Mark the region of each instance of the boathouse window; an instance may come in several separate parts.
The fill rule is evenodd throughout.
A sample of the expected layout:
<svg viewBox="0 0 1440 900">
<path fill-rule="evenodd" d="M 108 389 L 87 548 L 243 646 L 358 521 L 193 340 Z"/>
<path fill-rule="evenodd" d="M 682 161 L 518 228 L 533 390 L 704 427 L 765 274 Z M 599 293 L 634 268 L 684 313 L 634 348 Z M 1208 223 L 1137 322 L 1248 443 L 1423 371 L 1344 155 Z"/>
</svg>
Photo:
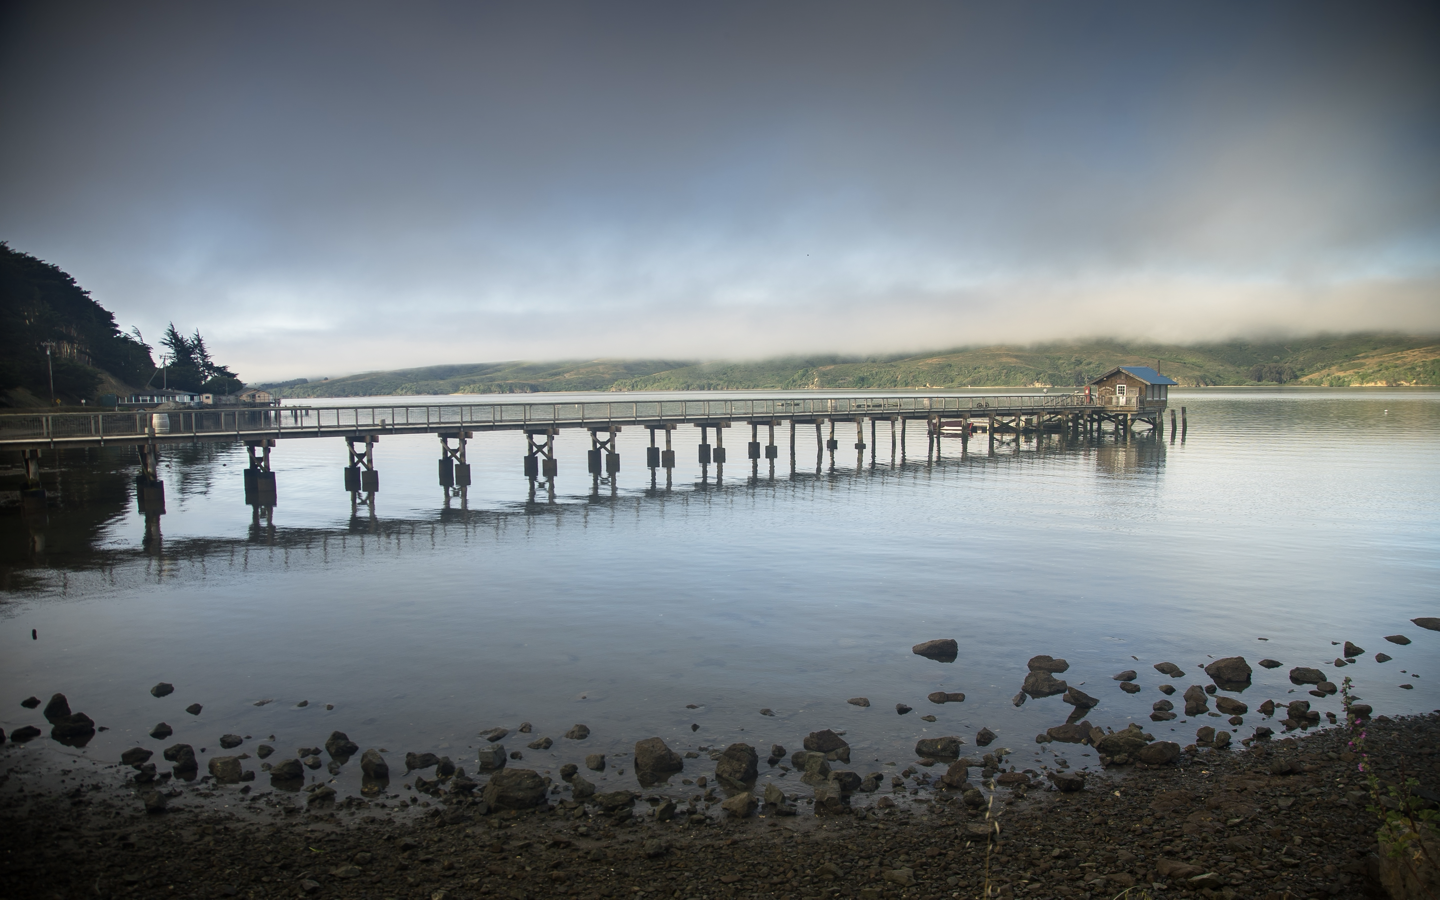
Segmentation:
<svg viewBox="0 0 1440 900">
<path fill-rule="evenodd" d="M 1123 403 L 1126 395 L 1126 385 L 1123 383 L 1118 383 L 1115 388 L 1116 396 L 1117 400 Z"/>
</svg>

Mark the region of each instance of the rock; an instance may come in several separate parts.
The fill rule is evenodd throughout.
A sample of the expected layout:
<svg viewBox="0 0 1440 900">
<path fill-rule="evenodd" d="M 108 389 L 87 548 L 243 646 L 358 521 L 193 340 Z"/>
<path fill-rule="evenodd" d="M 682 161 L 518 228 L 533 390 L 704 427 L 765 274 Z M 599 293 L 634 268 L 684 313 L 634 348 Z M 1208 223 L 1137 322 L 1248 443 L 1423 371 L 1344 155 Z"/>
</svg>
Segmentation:
<svg viewBox="0 0 1440 900">
<path fill-rule="evenodd" d="M 577 774 L 579 770 L 578 766 L 572 763 L 568 763 L 561 766 L 559 773 L 562 780 L 568 782 Z"/>
<path fill-rule="evenodd" d="M 735 743 L 726 748 L 717 761 L 715 772 L 717 779 L 724 788 L 738 792 L 748 791 L 754 784 L 758 776 L 758 754 L 754 748 L 745 743 Z"/>
<path fill-rule="evenodd" d="M 168 797 L 156 791 L 148 791 L 142 797 L 142 801 L 148 814 L 159 814 L 164 812 L 168 804 Z"/>
<path fill-rule="evenodd" d="M 1216 698 L 1216 707 L 1219 712 L 1226 715 L 1243 715 L 1248 713 L 1248 706 L 1244 703 L 1233 698 L 1221 696 Z"/>
<path fill-rule="evenodd" d="M 29 709 L 34 709 L 40 706 L 41 701 L 36 696 L 31 696 L 21 702 L 22 707 Z"/>
<path fill-rule="evenodd" d="M 1030 776 L 1022 772 L 1003 772 L 996 776 L 994 780 L 997 785 L 1014 788 L 1016 787 L 1029 786 L 1031 782 Z"/>
<path fill-rule="evenodd" d="M 160 682 L 150 689 L 150 693 L 157 698 L 164 697 L 174 692 L 174 688 L 172 684 L 164 682 Z"/>
<path fill-rule="evenodd" d="M 218 740 L 223 749 L 232 749 L 239 746 L 243 743 L 243 738 L 235 734 L 225 734 Z"/>
<path fill-rule="evenodd" d="M 742 819 L 751 817 L 756 813 L 759 804 L 754 794 L 749 791 L 743 791 L 721 802 L 721 808 L 732 818 Z"/>
<path fill-rule="evenodd" d="M 531 722 L 523 722 L 517 729 L 517 733 L 531 733 L 533 729 Z"/>
<path fill-rule="evenodd" d="M 1165 683 L 1158 686 L 1158 690 L 1169 696 L 1174 694 L 1176 690 L 1172 684 Z"/>
<path fill-rule="evenodd" d="M 773 767 L 785 758 L 786 753 L 786 749 L 783 745 L 775 744 L 771 747 L 767 760 L 767 764 Z"/>
<path fill-rule="evenodd" d="M 602 808 L 606 813 L 613 814 L 621 810 L 628 810 L 634 807 L 637 795 L 629 791 L 623 790 L 597 794 L 593 795 L 593 802 Z"/>
<path fill-rule="evenodd" d="M 324 746 L 327 753 L 343 765 L 352 756 L 359 752 L 359 746 L 349 739 L 345 733 L 338 731 L 332 731 Z"/>
<path fill-rule="evenodd" d="M 662 782 L 672 775 L 683 771 L 683 759 L 666 745 L 660 737 L 652 737 L 635 743 L 634 760 L 634 768 L 637 778 L 642 786 L 648 787 Z"/>
<path fill-rule="evenodd" d="M 852 771 L 843 770 L 832 772 L 829 779 L 843 794 L 850 794 L 860 789 L 863 781 L 858 774 Z"/>
<path fill-rule="evenodd" d="M 1045 734 L 1052 741 L 1071 743 L 1083 743 L 1088 739 L 1090 728 L 1089 722 L 1079 724 L 1069 723 L 1048 728 Z"/>
<path fill-rule="evenodd" d="M 124 752 L 121 756 L 121 763 L 130 766 L 138 768 L 141 765 L 149 760 L 153 754 L 150 750 L 138 746 Z"/>
<path fill-rule="evenodd" d="M 70 716 L 72 713 L 65 695 L 61 693 L 55 693 L 45 707 L 43 713 L 45 719 L 53 725 L 60 719 Z"/>
<path fill-rule="evenodd" d="M 83 746 L 95 733 L 95 723 L 85 713 L 73 713 L 53 720 L 53 725 L 51 735 L 54 740 L 68 745 Z"/>
<path fill-rule="evenodd" d="M 307 804 L 317 806 L 333 802 L 337 794 L 336 790 L 332 787 L 328 785 L 319 785 L 310 790 L 310 795 L 307 799 Z"/>
<path fill-rule="evenodd" d="M 1200 686 L 1192 685 L 1184 691 L 1183 698 L 1185 702 L 1185 716 L 1196 716 L 1208 710 L 1208 696 Z"/>
<path fill-rule="evenodd" d="M 1184 672 L 1177 666 L 1173 663 L 1168 661 L 1160 663 L 1154 665 L 1155 670 L 1172 678 L 1179 678 L 1184 676 Z"/>
<path fill-rule="evenodd" d="M 789 806 L 783 793 L 775 784 L 767 784 L 763 793 L 764 802 L 768 812 L 772 814 L 786 814 L 779 811 Z M 788 813 L 793 815 L 793 809 Z"/>
<path fill-rule="evenodd" d="M 940 662 L 949 663 L 954 662 L 958 655 L 958 642 L 953 639 L 939 639 L 923 642 L 912 647 L 912 652 L 917 655 Z"/>
<path fill-rule="evenodd" d="M 302 759 L 302 764 L 306 767 L 312 770 L 318 769 L 323 765 L 323 761 L 316 755 L 312 755 Z"/>
<path fill-rule="evenodd" d="M 902 887 L 910 887 L 916 884 L 912 869 L 908 868 L 899 868 L 895 869 L 887 869 L 881 872 L 884 881 L 898 885 Z"/>
<path fill-rule="evenodd" d="M 1062 792 L 1077 792 L 1083 790 L 1085 783 L 1085 778 L 1083 774 L 1076 772 L 1061 771 L 1049 773 L 1049 778 L 1058 790 Z"/>
<path fill-rule="evenodd" d="M 1147 766 L 1167 766 L 1179 759 L 1179 744 L 1171 740 L 1156 740 L 1156 742 L 1146 744 L 1134 753 L 1134 757 Z"/>
<path fill-rule="evenodd" d="M 849 811 L 849 801 L 848 797 L 838 784 L 833 781 L 826 781 L 814 786 L 814 812 L 817 817 L 830 817 L 846 815 Z"/>
<path fill-rule="evenodd" d="M 372 748 L 364 751 L 361 756 L 360 765 L 364 777 L 376 781 L 384 781 L 389 779 L 389 765 L 377 749 Z"/>
<path fill-rule="evenodd" d="M 1112 676 L 1112 680 L 1123 682 L 1132 682 L 1138 677 L 1138 673 L 1133 669 L 1131 670 L 1127 670 L 1116 675 Z"/>
<path fill-rule="evenodd" d="M 180 743 L 165 749 L 162 753 L 164 759 L 174 764 L 173 768 L 177 772 L 188 770 L 193 772 L 199 768 L 192 745 Z"/>
<path fill-rule="evenodd" d="M 1289 674 L 1289 678 L 1292 683 L 1297 685 L 1310 684 L 1317 684 L 1325 680 L 1324 674 L 1319 669 L 1304 667 L 1296 667 L 1291 669 Z"/>
<path fill-rule="evenodd" d="M 1022 693 L 1038 699 L 1039 698 L 1062 694 L 1068 689 L 1068 685 L 1065 681 L 1056 679 L 1050 672 L 1043 670 L 1032 670 L 1027 674 L 1022 685 Z"/>
<path fill-rule="evenodd" d="M 968 768 L 965 761 L 957 760 L 949 765 L 940 782 L 947 787 L 955 789 L 965 789 L 968 785 Z"/>
<path fill-rule="evenodd" d="M 1087 710 L 1097 705 L 1099 701 L 1095 698 L 1088 695 L 1074 687 L 1069 687 L 1062 698 L 1064 703 L 1074 706 L 1077 711 Z"/>
<path fill-rule="evenodd" d="M 976 741 L 977 745 L 983 747 L 987 746 L 995 740 L 997 735 L 987 727 L 983 727 L 976 735 Z"/>
<path fill-rule="evenodd" d="M 1205 871 L 1198 866 L 1173 860 L 1161 859 L 1156 862 L 1156 872 L 1160 877 L 1170 879 L 1187 879 L 1201 874 Z"/>
<path fill-rule="evenodd" d="M 897 714 L 902 715 L 908 714 L 914 708 L 902 702 L 896 704 L 896 710 Z"/>
<path fill-rule="evenodd" d="M 842 750 L 846 751 L 845 758 L 848 762 L 849 745 L 843 738 L 830 729 L 810 733 L 804 740 L 803 745 L 805 750 L 822 753 L 827 755 Z"/>
<path fill-rule="evenodd" d="M 304 776 L 304 770 L 299 759 L 293 758 L 288 758 L 272 766 L 269 772 L 272 782 L 285 782 L 302 780 Z"/>
<path fill-rule="evenodd" d="M 490 808 L 520 810 L 546 805 L 547 786 L 543 778 L 532 769 L 504 769 L 491 776 L 484 789 L 483 798 Z"/>
<path fill-rule="evenodd" d="M 960 748 L 964 743 L 962 739 L 956 736 L 944 736 L 946 737 L 923 738 L 918 741 L 915 747 L 915 753 L 921 757 L 937 759 L 956 759 L 960 754 Z"/>
<path fill-rule="evenodd" d="M 527 749 L 538 750 L 549 750 L 553 745 L 553 741 L 548 737 L 543 737 L 527 744 Z"/>
<path fill-rule="evenodd" d="M 590 735 L 590 729 L 585 724 L 576 724 L 565 733 L 564 737 L 569 740 L 586 740 Z"/>
<path fill-rule="evenodd" d="M 592 797 L 595 793 L 595 785 L 583 776 L 577 774 L 570 779 L 570 783 L 572 791 L 572 796 L 577 800 L 583 800 Z"/>
<path fill-rule="evenodd" d="M 1216 750 L 1228 748 L 1232 740 L 1230 732 L 1219 730 L 1218 729 L 1212 741 L 1212 745 Z"/>
<path fill-rule="evenodd" d="M 193 716 L 198 716 L 201 712 L 203 708 L 200 703 L 193 703 L 186 707 L 185 711 Z"/>
<path fill-rule="evenodd" d="M 1440 631 L 1440 618 L 1429 617 L 1416 618 L 1411 620 L 1413 624 L 1425 629 L 1435 631 Z"/>
<path fill-rule="evenodd" d="M 587 755 L 585 759 L 585 765 L 587 769 L 594 771 L 604 771 L 606 767 L 606 759 L 604 754 L 596 753 Z"/>
<path fill-rule="evenodd" d="M 1373 709 L 1369 704 L 1359 703 L 1352 703 L 1348 708 L 1348 712 L 1350 716 L 1356 719 L 1362 720 L 1370 718 L 1373 713 Z"/>
<path fill-rule="evenodd" d="M 153 738 L 159 740 L 163 740 L 168 738 L 173 734 L 173 730 L 167 723 L 161 722 L 154 727 L 148 734 Z"/>
<path fill-rule="evenodd" d="M 1342 656 L 1346 658 L 1353 658 L 1361 656 L 1365 653 L 1364 649 L 1359 647 L 1347 639 L 1343 645 L 1343 651 Z"/>
<path fill-rule="evenodd" d="M 1330 696 L 1338 692 L 1338 688 L 1334 683 L 1327 681 L 1322 681 L 1315 686 L 1315 691 L 1322 695 Z"/>
<path fill-rule="evenodd" d="M 1280 668 L 1283 664 L 1276 660 L 1267 658 L 1259 661 L 1258 664 L 1262 667 L 1269 669 Z"/>
<path fill-rule="evenodd" d="M 1216 732 L 1215 727 L 1206 725 L 1197 729 L 1196 742 L 1202 745 L 1209 745 L 1213 742 Z"/>
<path fill-rule="evenodd" d="M 1149 714 L 1150 719 L 1157 722 L 1170 721 L 1179 717 L 1173 712 L 1156 710 Z"/>
<path fill-rule="evenodd" d="M 1068 670 L 1068 662 L 1063 659 L 1059 659 L 1046 655 L 1038 655 L 1027 660 L 1027 669 L 1032 672 L 1048 672 L 1054 674 L 1063 673 Z"/>
<path fill-rule="evenodd" d="M 208 771 L 218 784 L 234 784 L 240 781 L 243 772 L 240 757 L 232 756 L 220 756 L 211 758 L 208 762 Z"/>
<path fill-rule="evenodd" d="M 831 771 L 825 755 L 815 752 L 798 751 L 796 755 L 799 759 L 796 769 L 802 772 L 800 781 L 813 786 L 828 782 Z"/>
<path fill-rule="evenodd" d="M 1393 658 L 1384 652 L 1377 652 L 1375 655 L 1375 659 L 1377 663 L 1382 663 L 1390 661 Z"/>
<path fill-rule="evenodd" d="M 1266 699 L 1258 708 L 1258 711 L 1263 715 L 1268 717 L 1273 715 L 1275 710 L 1275 704 L 1273 700 Z"/>
<path fill-rule="evenodd" d="M 488 746 L 484 746 L 479 749 L 477 763 L 478 769 L 483 772 L 491 772 L 500 770 L 505 767 L 507 757 L 505 747 L 500 744 L 493 744 Z"/>
<path fill-rule="evenodd" d="M 1133 756 L 1149 745 L 1143 734 L 1138 728 L 1133 729 L 1128 728 L 1111 734 L 1107 734 L 1094 744 L 1098 754 L 1112 758 L 1123 755 Z"/>
<path fill-rule="evenodd" d="M 870 706 L 870 701 L 864 697 L 856 697 L 848 699 L 847 703 L 858 707 L 867 708 Z"/>
<path fill-rule="evenodd" d="M 1243 657 L 1236 656 L 1216 660 L 1205 667 L 1204 671 L 1220 688 L 1227 690 L 1242 690 L 1251 684 L 1252 670 Z"/>
<path fill-rule="evenodd" d="M 936 691 L 926 696 L 930 703 L 943 704 L 951 702 L 963 702 L 966 694 L 958 692 L 948 692 Z"/>
<path fill-rule="evenodd" d="M 1133 694 L 1138 693 L 1142 690 L 1139 685 L 1132 682 L 1122 682 L 1119 686 L 1123 692 Z"/>
<path fill-rule="evenodd" d="M 411 771 L 429 768 L 438 765 L 440 759 L 434 754 L 429 752 L 418 754 L 411 752 L 407 752 L 405 756 L 406 770 L 407 775 Z M 303 749 L 300 755 L 305 755 Z"/>
<path fill-rule="evenodd" d="M 485 738 L 488 742 L 495 743 L 507 736 L 509 733 L 508 729 L 501 727 L 496 727 L 480 733 L 480 736 Z"/>
<path fill-rule="evenodd" d="M 1023 706 L 1026 701 L 1027 697 L 1026 693 L 1023 690 L 1012 697 L 1012 705 L 1017 708 Z"/>
<path fill-rule="evenodd" d="M 1384 639 L 1389 642 L 1399 645 L 1407 645 L 1411 643 L 1410 639 L 1404 635 L 1396 634 L 1397 635 L 1386 636 Z"/>
</svg>

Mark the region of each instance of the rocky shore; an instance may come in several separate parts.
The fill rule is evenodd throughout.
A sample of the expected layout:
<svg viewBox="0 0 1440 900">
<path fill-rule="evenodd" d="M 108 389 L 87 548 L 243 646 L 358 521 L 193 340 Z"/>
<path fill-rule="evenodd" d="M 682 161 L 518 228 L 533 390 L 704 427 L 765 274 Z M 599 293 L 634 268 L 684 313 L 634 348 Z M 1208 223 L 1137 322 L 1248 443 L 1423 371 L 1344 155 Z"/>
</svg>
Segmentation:
<svg viewBox="0 0 1440 900">
<path fill-rule="evenodd" d="M 560 773 L 573 788 L 551 794 L 559 782 L 528 770 L 506 769 L 483 788 L 455 789 L 462 772 L 408 780 L 399 811 L 364 798 L 251 790 L 251 783 L 222 785 L 213 777 L 191 788 L 211 801 L 147 814 L 136 800 L 147 788 L 132 778 L 116 789 L 117 766 L 64 770 L 61 783 L 26 791 L 26 764 L 12 757 L 0 787 L 0 815 L 6 839 L 0 866 L 0 894 L 9 897 L 330 897 L 455 899 L 475 897 L 792 897 L 925 898 L 986 896 L 1047 898 L 1188 897 L 1323 898 L 1380 896 L 1375 814 L 1345 727 L 1259 742 L 1239 751 L 1190 747 L 1163 764 L 1114 765 L 1066 781 L 1033 779 L 970 759 L 940 767 L 912 766 L 876 790 L 873 803 L 827 807 L 826 778 L 812 800 L 735 791 L 711 810 L 640 790 L 574 797 L 578 770 Z M 1433 803 L 1440 780 L 1440 715 L 1369 721 L 1363 749 L 1383 781 L 1420 780 L 1422 804 Z M 754 754 L 731 747 L 717 759 L 710 779 L 742 789 L 755 764 Z M 802 768 L 815 775 L 840 754 L 818 749 L 802 752 Z M 674 766 L 658 746 L 636 765 Z M 976 781 L 946 777 L 979 762 Z"/>
</svg>

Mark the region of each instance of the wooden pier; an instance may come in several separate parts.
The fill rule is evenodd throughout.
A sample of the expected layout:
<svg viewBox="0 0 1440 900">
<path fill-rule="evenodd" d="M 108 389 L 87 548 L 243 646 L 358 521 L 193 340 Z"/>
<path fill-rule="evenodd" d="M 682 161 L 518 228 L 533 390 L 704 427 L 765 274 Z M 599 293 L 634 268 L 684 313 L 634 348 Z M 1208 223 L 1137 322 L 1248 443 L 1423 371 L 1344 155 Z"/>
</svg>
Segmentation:
<svg viewBox="0 0 1440 900">
<path fill-rule="evenodd" d="M 448 491 L 464 491 L 471 481 L 465 443 L 478 431 L 512 431 L 524 436 L 523 471 L 534 487 L 537 478 L 552 483 L 559 470 L 554 441 L 561 429 L 586 429 L 592 436 L 587 470 L 597 480 L 615 476 L 621 463 L 615 436 L 625 428 L 648 428 L 647 468 L 669 472 L 676 465 L 672 437 L 679 425 L 699 428 L 698 461 L 703 466 L 726 463 L 725 431 L 749 426 L 748 460 L 777 460 L 776 430 L 788 428 L 790 459 L 795 460 L 799 426 L 815 426 L 817 453 L 834 455 L 840 445 L 836 427 L 855 425 L 855 449 L 864 458 L 867 421 L 872 459 L 880 422 L 889 424 L 891 449 L 904 454 L 908 423 L 924 421 L 929 451 L 938 453 L 944 438 L 958 438 L 966 450 L 972 435 L 984 434 L 991 453 L 998 434 L 1066 433 L 1096 437 L 1105 431 L 1126 438 L 1141 424 L 1162 433 L 1167 400 L 1164 391 L 1117 391 L 1099 384 L 1114 372 L 1079 392 L 1059 394 L 953 395 L 714 396 L 703 399 L 624 399 L 613 394 L 562 402 L 510 402 L 148 410 L 0 415 L 0 448 L 21 452 L 25 460 L 27 498 L 44 505 L 38 465 L 42 451 L 121 444 L 136 446 L 142 463 L 137 496 L 144 512 L 164 513 L 164 496 L 157 466 L 161 447 L 200 442 L 244 442 L 250 455 L 245 477 L 246 499 L 252 506 L 274 507 L 276 500 L 275 476 L 270 470 L 270 453 L 282 440 L 341 438 L 348 447 L 343 486 L 355 498 L 372 497 L 380 488 L 375 446 L 388 435 L 434 434 L 440 438 L 439 482 Z"/>
</svg>

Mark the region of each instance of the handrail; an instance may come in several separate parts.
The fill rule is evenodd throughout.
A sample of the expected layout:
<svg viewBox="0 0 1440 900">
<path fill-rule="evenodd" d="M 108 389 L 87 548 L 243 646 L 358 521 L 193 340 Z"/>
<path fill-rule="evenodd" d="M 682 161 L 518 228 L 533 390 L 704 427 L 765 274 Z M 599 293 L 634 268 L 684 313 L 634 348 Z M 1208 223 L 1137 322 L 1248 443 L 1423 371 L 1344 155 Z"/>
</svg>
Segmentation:
<svg viewBox="0 0 1440 900">
<path fill-rule="evenodd" d="M 417 404 L 318 407 L 298 406 L 121 412 L 45 413 L 0 416 L 0 447 L 102 443 L 133 439 L 147 439 L 153 429 L 155 439 L 222 437 L 272 437 L 429 432 L 463 428 L 495 430 L 537 427 L 585 427 L 603 424 L 634 425 L 761 419 L 820 419 L 898 416 L 929 417 L 971 413 L 1014 414 L 1046 410 L 1095 410 L 1114 405 L 1068 393 L 1037 395 L 915 396 L 829 396 L 785 398 L 606 400 L 584 398 L 533 403 Z"/>
</svg>

